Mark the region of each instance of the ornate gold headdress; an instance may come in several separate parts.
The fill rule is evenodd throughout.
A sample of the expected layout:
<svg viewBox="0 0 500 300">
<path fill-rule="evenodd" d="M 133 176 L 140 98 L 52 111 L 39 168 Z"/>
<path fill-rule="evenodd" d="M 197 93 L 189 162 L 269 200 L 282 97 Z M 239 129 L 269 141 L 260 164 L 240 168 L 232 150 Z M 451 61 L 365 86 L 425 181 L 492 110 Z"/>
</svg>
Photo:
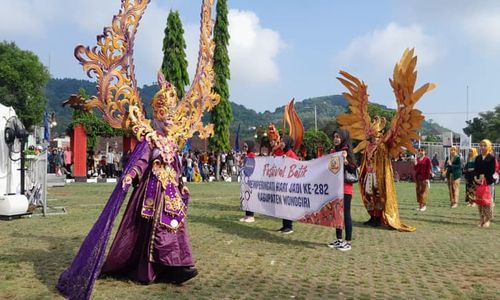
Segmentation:
<svg viewBox="0 0 500 300">
<path fill-rule="evenodd" d="M 406 149 L 414 154 L 416 151 L 413 146 L 412 140 L 419 140 L 420 136 L 417 132 L 424 118 L 420 110 L 413 108 L 417 101 L 427 92 L 435 88 L 435 83 L 426 83 L 415 91 L 415 87 L 417 75 L 416 69 L 417 58 L 414 54 L 414 50 L 406 49 L 403 54 L 399 62 L 395 65 L 393 78 L 389 80 L 394 92 L 397 102 L 397 109 L 395 117 L 391 120 L 391 125 L 388 131 L 383 134 L 382 133 L 386 123 L 385 118 L 375 117 L 373 123 L 368 113 L 368 99 L 367 86 L 364 82 L 344 71 L 339 71 L 342 76 L 337 79 L 349 90 L 343 94 L 349 104 L 350 112 L 341 115 L 337 117 L 337 122 L 349 131 L 352 138 L 361 141 L 353 152 L 363 151 L 368 144 L 369 137 L 379 137 L 379 142 L 385 143 L 388 147 L 391 157 L 397 158 L 401 152 Z"/>
<path fill-rule="evenodd" d="M 378 138 L 382 136 L 384 128 L 386 123 L 386 119 L 383 117 L 376 116 L 369 126 L 367 127 L 366 132 L 366 136 L 370 138 L 371 137 L 373 137 Z"/>
<path fill-rule="evenodd" d="M 292 99 L 285 106 L 283 118 L 283 131 L 287 123 L 289 130 L 289 135 L 294 141 L 294 150 L 299 149 L 302 143 L 304 134 L 304 129 L 303 124 L 295 109 L 294 104 L 294 99 Z M 278 148 L 280 143 L 281 139 L 279 132 L 273 123 L 268 124 L 267 134 L 269 141 L 275 141 Z"/>
<path fill-rule="evenodd" d="M 158 81 L 160 89 L 154 96 L 151 102 L 151 104 L 153 111 L 153 117 L 157 120 L 161 121 L 165 123 L 172 123 L 171 119 L 174 115 L 178 100 L 175 88 L 174 86 L 165 80 L 163 74 L 160 72 L 158 72 Z"/>
<path fill-rule="evenodd" d="M 163 75 L 158 74 L 159 89 L 152 101 L 156 123 L 163 123 L 164 130 L 157 132 L 149 120 L 145 118 L 143 106 L 138 90 L 134 72 L 134 67 L 132 55 L 134 38 L 141 18 L 150 0 L 122 0 L 122 7 L 118 14 L 114 16 L 111 27 L 106 27 L 102 35 L 97 36 L 97 47 L 76 46 L 75 55 L 89 76 L 94 75 L 97 79 L 97 96 L 92 96 L 89 101 L 73 95 L 66 103 L 74 107 L 87 110 L 97 108 L 102 112 L 105 119 L 112 127 L 131 130 L 139 140 L 146 140 L 153 143 L 162 150 L 162 154 L 169 162 L 172 156 L 195 132 L 199 132 L 201 138 L 205 138 L 213 133 L 213 125 L 203 126 L 201 119 L 204 112 L 213 108 L 219 101 L 219 96 L 212 91 L 214 79 L 213 64 L 213 53 L 215 45 L 212 39 L 213 22 L 211 18 L 211 11 L 215 0 L 203 0 L 201 14 L 201 22 L 199 54 L 196 72 L 190 88 L 182 99 L 178 99 L 174 87 L 164 79 Z"/>
<path fill-rule="evenodd" d="M 294 140 L 294 145 L 293 149 L 296 151 L 299 149 L 302 143 L 304 134 L 304 127 L 302 122 L 295 109 L 294 102 L 294 98 L 285 106 L 284 117 L 284 122 L 288 123 L 289 129 L 289 133 L 290 137 Z"/>
<path fill-rule="evenodd" d="M 269 141 L 273 141 L 279 144 L 281 138 L 279 132 L 273 123 L 270 123 L 268 126 L 267 130 L 267 134 Z"/>
</svg>

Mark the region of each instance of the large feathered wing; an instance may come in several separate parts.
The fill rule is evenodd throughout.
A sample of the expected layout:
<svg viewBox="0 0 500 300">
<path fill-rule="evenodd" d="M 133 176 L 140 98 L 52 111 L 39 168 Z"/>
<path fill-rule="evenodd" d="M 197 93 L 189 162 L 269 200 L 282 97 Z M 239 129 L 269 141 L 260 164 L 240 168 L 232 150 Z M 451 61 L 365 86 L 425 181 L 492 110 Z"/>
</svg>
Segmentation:
<svg viewBox="0 0 500 300">
<path fill-rule="evenodd" d="M 294 150 L 299 149 L 302 143 L 304 135 L 304 127 L 302 122 L 295 109 L 294 104 L 294 98 L 285 106 L 284 115 L 284 121 L 288 124 L 289 128 L 289 133 L 290 137 L 294 140 Z"/>
<path fill-rule="evenodd" d="M 213 56 L 215 45 L 212 36 L 213 21 L 211 17 L 211 9 L 215 0 L 204 0 L 202 6 L 201 17 L 199 54 L 196 72 L 190 88 L 186 94 L 179 103 L 175 111 L 174 124 L 180 125 L 175 130 L 175 138 L 181 145 L 196 132 L 199 132 L 201 138 L 205 138 L 213 133 L 213 123 L 206 126 L 201 123 L 201 118 L 204 112 L 210 110 L 219 103 L 220 97 L 212 89 L 214 83 Z"/>
<path fill-rule="evenodd" d="M 361 141 L 354 150 L 354 152 L 362 151 L 366 148 L 367 142 L 367 133 L 371 127 L 371 120 L 368 111 L 368 99 L 367 86 L 364 82 L 344 71 L 340 71 L 341 77 L 336 77 L 349 91 L 342 93 L 349 105 L 349 112 L 339 115 L 336 119 L 337 123 L 347 130 L 348 130 L 352 138 Z"/>
<path fill-rule="evenodd" d="M 74 54 L 90 77 L 95 76 L 97 80 L 97 95 L 91 97 L 90 102 L 80 98 L 80 104 L 86 111 L 96 107 L 102 112 L 105 120 L 114 128 L 125 128 L 129 106 L 135 106 L 143 113 L 143 105 L 138 92 L 134 71 L 134 67 L 132 54 L 135 34 L 141 18 L 150 0 L 122 0 L 121 8 L 118 14 L 114 16 L 110 27 L 105 27 L 102 35 L 97 36 L 97 45 L 91 48 L 80 45 L 75 48 Z"/>
<path fill-rule="evenodd" d="M 426 83 L 418 89 L 414 90 L 417 77 L 416 65 L 417 63 L 417 58 L 414 54 L 414 49 L 406 49 L 403 54 L 401 60 L 396 65 L 394 69 L 393 79 L 389 79 L 397 101 L 397 112 L 391 123 L 391 127 L 384 136 L 382 140 L 386 143 L 389 153 L 392 158 L 397 158 L 405 149 L 414 154 L 416 151 L 413 146 L 412 140 L 419 140 L 420 137 L 417 131 L 419 129 L 424 118 L 421 111 L 414 108 L 415 103 L 427 92 L 437 87 L 434 83 Z"/>
</svg>

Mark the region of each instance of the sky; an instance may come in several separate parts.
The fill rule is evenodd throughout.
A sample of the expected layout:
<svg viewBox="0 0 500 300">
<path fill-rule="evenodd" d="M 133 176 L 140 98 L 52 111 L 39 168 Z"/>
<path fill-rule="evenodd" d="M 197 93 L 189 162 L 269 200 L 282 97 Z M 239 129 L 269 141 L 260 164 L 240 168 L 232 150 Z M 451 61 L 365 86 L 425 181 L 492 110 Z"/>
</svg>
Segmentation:
<svg viewBox="0 0 500 300">
<path fill-rule="evenodd" d="M 327 0 L 228 0 L 230 41 L 229 52 L 231 61 L 230 100 L 260 112 L 277 108 L 294 98 L 298 101 L 308 98 L 342 93 L 346 89 L 336 80 L 339 70 L 345 70 L 363 80 L 368 86 L 371 101 L 395 108 L 395 100 L 389 81 L 395 64 L 407 47 L 414 48 L 418 59 L 418 72 L 417 87 L 428 82 L 436 82 L 437 88 L 424 96 L 415 106 L 424 112 L 425 118 L 460 133 L 467 123 L 480 112 L 491 111 L 500 103 L 500 94 L 496 90 L 500 85 L 500 1 L 492 0 L 473 1 L 465 0 L 355 0 L 349 1 Z M 88 78 L 72 54 L 76 45 L 93 46 L 103 27 L 111 24 L 112 17 L 120 8 L 120 0 L 0 0 L 3 13 L 0 19 L 0 40 L 13 41 L 22 49 L 34 52 L 47 67 L 54 78 Z M 151 0 L 138 29 L 134 52 L 137 79 L 140 85 L 153 83 L 162 60 L 162 43 L 167 16 L 170 10 L 178 10 L 184 27 L 189 65 L 188 70 L 192 78 L 196 64 L 198 47 L 200 1 L 176 0 L 165 1 Z"/>
</svg>

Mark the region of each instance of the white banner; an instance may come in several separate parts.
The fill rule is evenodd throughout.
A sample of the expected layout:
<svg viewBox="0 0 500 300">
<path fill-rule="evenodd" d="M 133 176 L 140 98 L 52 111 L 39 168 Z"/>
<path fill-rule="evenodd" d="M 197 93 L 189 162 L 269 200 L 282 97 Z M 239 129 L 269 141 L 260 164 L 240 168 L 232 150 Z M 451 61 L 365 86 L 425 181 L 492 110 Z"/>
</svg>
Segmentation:
<svg viewBox="0 0 500 300">
<path fill-rule="evenodd" d="M 460 134 L 460 149 L 470 149 L 471 147 L 471 137 L 468 136 L 463 134 Z"/>
<path fill-rule="evenodd" d="M 340 152 L 326 155 L 318 159 L 307 161 L 300 161 L 285 157 L 275 157 L 271 156 L 265 157 L 247 158 L 241 173 L 241 182 L 240 193 L 241 209 L 271 216 L 292 220 L 297 220 L 308 214 L 318 211 L 327 203 L 335 199 L 343 199 L 344 176 L 343 171 L 343 158 Z"/>
</svg>

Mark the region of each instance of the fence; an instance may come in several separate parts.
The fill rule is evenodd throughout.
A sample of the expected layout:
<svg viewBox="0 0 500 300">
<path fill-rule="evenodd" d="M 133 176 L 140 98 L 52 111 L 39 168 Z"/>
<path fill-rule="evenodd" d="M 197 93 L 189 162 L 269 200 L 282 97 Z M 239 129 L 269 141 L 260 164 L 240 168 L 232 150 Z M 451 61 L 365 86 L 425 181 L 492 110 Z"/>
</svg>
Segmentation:
<svg viewBox="0 0 500 300">
<path fill-rule="evenodd" d="M 45 217 L 47 209 L 47 186 L 46 182 L 47 170 L 47 152 L 45 151 L 38 155 L 28 156 L 26 160 L 25 187 L 26 192 L 25 193 L 26 197 L 28 198 L 30 210 L 40 207 L 42 208 L 42 213 Z"/>
<path fill-rule="evenodd" d="M 436 154 L 441 163 L 441 165 L 449 154 L 449 147 L 444 147 L 442 143 L 420 142 L 420 146 L 426 149 L 427 155 L 431 158 Z M 461 155 L 464 159 L 467 159 L 468 153 L 468 148 L 460 148 L 460 143 L 453 143 L 458 148 Z M 500 144 L 493 144 L 494 151 L 498 154 L 500 153 Z M 479 154 L 479 143 L 471 143 L 471 147 L 478 149 Z"/>
<path fill-rule="evenodd" d="M 405 181 L 414 181 L 414 168 L 413 170 L 414 162 L 412 161 L 393 161 L 392 165 L 394 172 L 396 181 L 402 180 Z M 445 160 L 449 155 L 449 147 L 445 147 L 440 143 L 421 142 L 420 147 L 426 149 L 427 154 L 431 159 L 435 154 L 440 162 L 440 167 L 442 168 L 444 164 Z M 467 159 L 468 153 L 468 148 L 460 148 L 458 143 L 453 144 L 459 149 L 461 155 L 464 159 Z M 493 147 L 496 154 L 500 153 L 500 144 L 493 144 Z M 479 143 L 473 143 L 471 147 L 479 149 Z M 438 177 L 434 179 L 443 179 L 442 177 Z"/>
</svg>

